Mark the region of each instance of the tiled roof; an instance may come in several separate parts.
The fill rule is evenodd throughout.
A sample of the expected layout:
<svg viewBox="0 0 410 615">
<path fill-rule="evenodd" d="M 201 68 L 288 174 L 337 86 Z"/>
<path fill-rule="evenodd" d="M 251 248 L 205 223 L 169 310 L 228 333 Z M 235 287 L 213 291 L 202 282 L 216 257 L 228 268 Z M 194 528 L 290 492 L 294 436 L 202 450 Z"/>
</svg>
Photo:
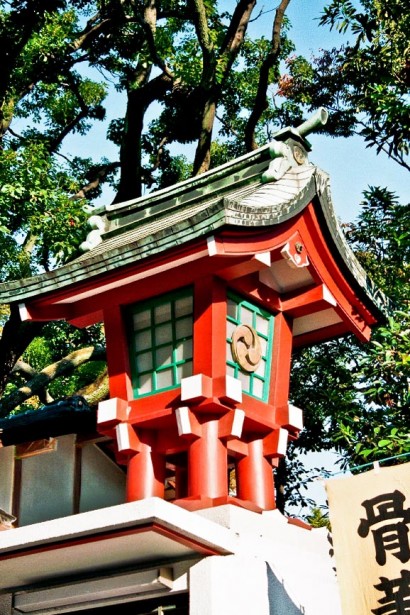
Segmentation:
<svg viewBox="0 0 410 615">
<path fill-rule="evenodd" d="M 370 301 L 381 311 L 386 311 L 386 298 L 374 286 L 358 262 L 347 243 L 336 218 L 331 200 L 328 175 L 309 162 L 299 165 L 294 163 L 277 180 L 263 183 L 262 178 L 270 163 L 269 145 L 253 152 L 195 178 L 129 202 L 108 206 L 90 219 L 97 230 L 92 231 L 89 238 L 97 241 L 89 244 L 91 249 L 75 260 L 53 271 L 26 279 L 0 285 L 0 303 L 9 303 L 24 300 L 71 285 L 120 268 L 199 238 L 207 236 L 227 225 L 241 227 L 264 227 L 278 225 L 300 213 L 313 199 L 319 204 L 337 255 Z"/>
</svg>

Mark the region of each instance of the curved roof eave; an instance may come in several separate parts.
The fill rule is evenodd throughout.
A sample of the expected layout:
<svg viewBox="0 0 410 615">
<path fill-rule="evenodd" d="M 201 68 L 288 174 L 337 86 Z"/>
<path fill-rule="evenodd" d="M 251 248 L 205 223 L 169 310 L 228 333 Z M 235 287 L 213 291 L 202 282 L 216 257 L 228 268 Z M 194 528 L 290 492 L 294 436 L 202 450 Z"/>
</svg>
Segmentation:
<svg viewBox="0 0 410 615">
<path fill-rule="evenodd" d="M 248 172 L 246 180 L 227 182 L 227 173 L 239 167 L 229 164 L 215 172 L 209 172 L 208 178 L 217 180 L 213 190 L 205 190 L 203 194 L 198 191 L 199 179 L 188 180 L 174 189 L 166 189 L 148 197 L 109 208 L 112 212 L 121 210 L 126 212 L 126 223 L 112 232 L 108 232 L 97 246 L 74 261 L 55 270 L 26 279 L 0 285 L 0 303 L 21 302 L 47 294 L 133 264 L 137 261 L 165 252 L 172 248 L 211 234 L 227 225 L 250 228 L 276 226 L 296 216 L 315 198 L 319 204 L 328 236 L 333 244 L 335 255 L 368 303 L 374 306 L 382 318 L 389 310 L 389 303 L 386 297 L 376 288 L 359 263 L 348 244 L 337 220 L 332 203 L 328 175 L 311 164 L 292 167 L 278 181 L 262 184 L 260 180 L 260 157 L 266 157 L 265 147 L 259 154 L 259 160 L 255 155 L 242 157 L 239 162 L 240 170 L 244 171 L 244 162 L 257 161 L 257 173 Z M 143 202 L 150 204 L 151 215 L 137 216 L 135 221 L 132 215 L 135 205 L 140 213 Z M 176 203 L 175 196 L 182 191 L 185 195 L 185 202 Z M 170 206 L 166 207 L 165 197 L 170 198 Z M 219 185 L 223 176 L 223 188 Z M 206 186 L 206 178 L 200 181 Z"/>
</svg>

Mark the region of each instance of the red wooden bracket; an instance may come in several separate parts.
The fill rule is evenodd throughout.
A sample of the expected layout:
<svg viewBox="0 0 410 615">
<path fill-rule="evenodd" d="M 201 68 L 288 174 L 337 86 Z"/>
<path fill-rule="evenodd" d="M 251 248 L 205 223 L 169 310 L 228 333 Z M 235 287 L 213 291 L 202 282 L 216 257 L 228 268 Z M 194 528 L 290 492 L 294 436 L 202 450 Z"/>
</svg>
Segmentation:
<svg viewBox="0 0 410 615">
<path fill-rule="evenodd" d="M 237 438 L 241 438 L 243 426 L 245 418 L 245 412 L 240 409 L 234 409 L 224 415 L 219 421 L 219 430 L 218 434 L 221 439 L 225 440 L 229 440 Z"/>
</svg>

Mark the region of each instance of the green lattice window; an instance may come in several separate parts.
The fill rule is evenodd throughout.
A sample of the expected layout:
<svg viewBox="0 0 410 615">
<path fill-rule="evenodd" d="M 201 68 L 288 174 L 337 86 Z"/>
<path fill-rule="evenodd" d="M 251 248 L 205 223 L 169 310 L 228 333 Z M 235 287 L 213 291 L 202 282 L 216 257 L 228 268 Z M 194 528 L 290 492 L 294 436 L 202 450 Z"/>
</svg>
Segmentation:
<svg viewBox="0 0 410 615">
<path fill-rule="evenodd" d="M 274 317 L 264 310 L 239 297 L 229 294 L 227 304 L 227 374 L 240 380 L 242 384 L 242 391 L 256 398 L 267 401 L 269 392 L 269 381 L 271 362 L 271 353 L 273 334 Z M 261 353 L 261 357 L 256 369 L 252 372 L 244 371 L 236 361 L 232 353 L 232 336 L 237 327 L 241 325 L 249 325 L 256 333 L 260 343 Z"/>
<path fill-rule="evenodd" d="M 170 295 L 166 295 L 134 306 L 131 311 L 132 334 L 131 339 L 130 355 L 134 396 L 138 397 L 173 388 L 179 385 L 182 378 L 192 375 L 193 303 L 192 293 L 189 289 Z"/>
</svg>

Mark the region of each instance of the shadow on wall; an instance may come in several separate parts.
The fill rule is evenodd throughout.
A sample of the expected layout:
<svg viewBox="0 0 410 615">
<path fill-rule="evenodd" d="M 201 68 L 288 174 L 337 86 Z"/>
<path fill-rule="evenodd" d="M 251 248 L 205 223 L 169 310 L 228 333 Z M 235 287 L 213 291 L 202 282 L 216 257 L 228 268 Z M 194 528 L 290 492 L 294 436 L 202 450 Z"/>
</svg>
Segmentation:
<svg viewBox="0 0 410 615">
<path fill-rule="evenodd" d="M 267 564 L 268 591 L 269 603 L 269 611 L 270 615 L 304 615 L 304 609 L 302 610 L 293 603 L 285 589 L 282 582 L 280 582 L 272 570 L 269 564 Z"/>
</svg>

